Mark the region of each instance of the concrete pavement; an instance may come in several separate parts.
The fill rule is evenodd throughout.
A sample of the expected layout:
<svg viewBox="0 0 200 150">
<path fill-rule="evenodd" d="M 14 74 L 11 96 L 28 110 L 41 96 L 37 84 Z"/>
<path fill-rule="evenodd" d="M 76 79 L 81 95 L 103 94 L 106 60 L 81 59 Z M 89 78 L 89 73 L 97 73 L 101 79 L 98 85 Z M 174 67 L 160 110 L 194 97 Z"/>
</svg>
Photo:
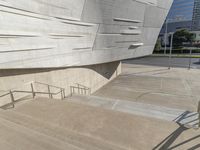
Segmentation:
<svg viewBox="0 0 200 150">
<path fill-rule="evenodd" d="M 71 101 L 69 102 L 74 102 L 76 103 L 83 104 L 91 106 L 98 107 L 110 110 L 127 113 L 129 114 L 142 116 L 165 120 L 167 121 L 174 122 L 178 123 L 179 125 L 186 126 L 189 128 L 198 128 L 199 122 L 198 116 L 199 118 L 199 116 L 197 112 L 192 112 L 185 110 L 177 109 L 166 107 L 155 105 L 128 101 L 124 100 L 107 98 L 103 97 L 93 96 L 82 96 L 76 95 L 67 99 Z"/>
<path fill-rule="evenodd" d="M 172 108 L 185 110 L 192 111 L 197 111 L 197 105 L 200 98 L 200 80 L 199 76 L 200 72 L 199 69 L 189 70 L 182 68 L 174 68 L 170 70 L 164 67 L 160 67 L 141 65 L 123 64 L 123 73 L 119 77 L 108 84 L 95 93 L 96 96 L 117 99 L 125 100 L 135 102 L 139 102 L 143 103 L 150 104 Z"/>
<path fill-rule="evenodd" d="M 164 150 L 172 149 L 183 150 L 187 149 L 192 150 L 200 148 L 200 130 L 195 128 L 198 122 L 197 105 L 200 96 L 199 91 L 200 87 L 199 70 L 194 69 L 189 71 L 183 68 L 176 68 L 169 70 L 164 67 L 160 67 L 141 65 L 127 64 L 123 64 L 123 73 L 117 78 L 99 90 L 91 96 L 85 96 L 75 95 L 65 100 L 46 99 L 42 97 L 37 99 L 24 101 L 17 104 L 15 109 L 3 110 L 0 111 L 0 149 L 7 150 L 28 150 L 58 150 L 136 150 Z"/>
<path fill-rule="evenodd" d="M 120 112 L 91 106 L 74 103 L 69 101 L 51 100 L 40 98 L 21 105 L 17 106 L 15 110 L 4 111 L 0 113 L 1 121 L 1 135 L 1 139 L 11 145 L 15 145 L 19 149 L 28 149 L 32 150 L 39 149 L 45 150 L 50 149 L 61 149 L 70 150 L 78 148 L 88 150 L 134 150 L 163 149 L 167 149 L 171 147 L 177 147 L 177 149 L 188 149 L 194 146 L 198 145 L 200 136 L 199 130 L 190 129 L 168 121 Z M 9 130 L 7 126 L 5 126 L 7 123 L 9 126 Z M 2 147 L 7 147 L 3 143 Z"/>
</svg>

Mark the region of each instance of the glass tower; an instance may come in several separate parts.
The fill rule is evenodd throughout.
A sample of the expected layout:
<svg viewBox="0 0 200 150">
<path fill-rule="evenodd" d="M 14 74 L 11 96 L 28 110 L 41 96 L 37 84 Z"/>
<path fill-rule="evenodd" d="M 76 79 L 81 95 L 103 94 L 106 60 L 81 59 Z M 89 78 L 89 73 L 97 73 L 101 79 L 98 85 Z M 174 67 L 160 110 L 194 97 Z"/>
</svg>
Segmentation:
<svg viewBox="0 0 200 150">
<path fill-rule="evenodd" d="M 198 0 L 174 0 L 174 2 L 173 3 L 170 11 L 167 18 L 169 21 L 170 22 L 188 21 L 192 21 L 193 15 L 194 1 L 200 1 Z"/>
<path fill-rule="evenodd" d="M 192 22 L 192 30 L 196 31 L 199 30 L 200 30 L 200 0 L 195 0 L 194 5 L 193 17 Z"/>
</svg>

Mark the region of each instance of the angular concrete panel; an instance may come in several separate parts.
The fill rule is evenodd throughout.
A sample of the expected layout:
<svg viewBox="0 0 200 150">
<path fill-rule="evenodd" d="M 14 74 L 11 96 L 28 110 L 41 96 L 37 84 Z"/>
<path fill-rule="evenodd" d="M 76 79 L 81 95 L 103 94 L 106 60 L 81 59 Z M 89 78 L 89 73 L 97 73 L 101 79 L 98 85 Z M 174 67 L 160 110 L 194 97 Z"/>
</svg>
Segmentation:
<svg viewBox="0 0 200 150">
<path fill-rule="evenodd" d="M 60 0 L 56 1 L 42 0 L 18 0 L 17 2 L 13 0 L 0 0 L 0 68 L 42 68 L 57 67 L 78 66 L 98 64 L 109 62 L 151 54 L 157 38 L 159 30 L 163 23 L 171 4 L 172 0 L 165 2 L 161 0 L 90 0 Z M 147 50 L 144 46 L 148 46 Z"/>
</svg>

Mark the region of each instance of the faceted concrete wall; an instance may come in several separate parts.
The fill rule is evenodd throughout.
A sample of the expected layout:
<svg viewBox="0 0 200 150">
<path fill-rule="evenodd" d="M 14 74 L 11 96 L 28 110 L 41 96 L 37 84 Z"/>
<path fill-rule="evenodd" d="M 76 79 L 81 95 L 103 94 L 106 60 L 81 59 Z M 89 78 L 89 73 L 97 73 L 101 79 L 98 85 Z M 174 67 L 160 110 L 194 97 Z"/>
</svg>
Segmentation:
<svg viewBox="0 0 200 150">
<path fill-rule="evenodd" d="M 97 64 L 115 61 L 119 60 L 147 55 L 151 54 L 161 27 L 167 14 L 173 0 L 55 0 L 0 0 L 0 68 L 41 68 L 58 67 L 77 66 Z"/>
<path fill-rule="evenodd" d="M 113 62 L 109 63 L 89 66 L 79 67 L 66 68 L 52 69 L 7 69 L 0 71 L 0 96 L 8 92 L 8 89 L 23 91 L 31 91 L 31 82 L 39 82 L 60 87 L 65 88 L 66 97 L 70 95 L 70 86 L 75 86 L 77 87 L 77 83 L 90 88 L 92 93 L 94 92 L 109 82 L 116 77 L 121 73 L 121 62 Z M 42 92 L 48 92 L 48 87 L 45 85 L 34 84 L 35 91 Z M 4 97 L 0 97 L 0 106 L 7 104 L 11 102 L 10 95 Z M 27 93 L 14 93 L 15 100 L 21 99 L 32 95 Z M 56 93 L 60 90 L 59 89 L 51 87 L 50 91 Z M 61 98 L 60 94 L 52 96 L 55 98 Z M 43 95 L 39 94 L 35 96 L 45 97 L 50 95 Z M 88 93 L 90 91 L 87 91 L 87 95 Z"/>
</svg>

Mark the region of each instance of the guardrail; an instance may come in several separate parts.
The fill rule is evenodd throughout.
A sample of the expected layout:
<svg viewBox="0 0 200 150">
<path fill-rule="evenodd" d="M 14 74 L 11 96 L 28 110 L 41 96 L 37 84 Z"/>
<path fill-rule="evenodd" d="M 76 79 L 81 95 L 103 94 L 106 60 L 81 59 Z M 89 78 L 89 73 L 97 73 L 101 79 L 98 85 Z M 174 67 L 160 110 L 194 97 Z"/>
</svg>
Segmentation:
<svg viewBox="0 0 200 150">
<path fill-rule="evenodd" d="M 55 85 L 50 85 L 45 83 L 37 82 L 31 82 L 30 85 L 31 90 L 29 92 L 27 89 L 27 91 L 12 89 L 8 90 L 5 94 L 0 95 L 0 99 L 1 98 L 11 95 L 10 96 L 11 103 L 6 104 L 8 105 L 9 104 L 13 106 L 14 109 L 15 105 L 15 101 L 16 102 L 15 98 L 14 93 L 24 93 L 31 94 L 33 98 L 37 97 L 35 96 L 39 94 L 45 95 L 49 95 L 49 98 L 52 99 L 54 95 L 58 95 L 59 94 L 61 95 L 61 99 L 64 99 L 66 97 L 65 94 L 65 89 L 61 87 L 53 86 Z M 39 84 L 37 85 L 43 85 L 47 87 L 47 91 L 49 92 L 42 92 L 38 91 L 34 88 L 34 84 L 35 85 Z M 59 90 L 58 92 L 51 92 L 51 88 L 55 88 Z"/>
<path fill-rule="evenodd" d="M 89 88 L 83 85 L 76 83 L 76 86 L 70 86 L 70 92 L 72 97 L 73 95 L 74 94 L 87 95 L 91 95 L 91 88 Z"/>
</svg>

